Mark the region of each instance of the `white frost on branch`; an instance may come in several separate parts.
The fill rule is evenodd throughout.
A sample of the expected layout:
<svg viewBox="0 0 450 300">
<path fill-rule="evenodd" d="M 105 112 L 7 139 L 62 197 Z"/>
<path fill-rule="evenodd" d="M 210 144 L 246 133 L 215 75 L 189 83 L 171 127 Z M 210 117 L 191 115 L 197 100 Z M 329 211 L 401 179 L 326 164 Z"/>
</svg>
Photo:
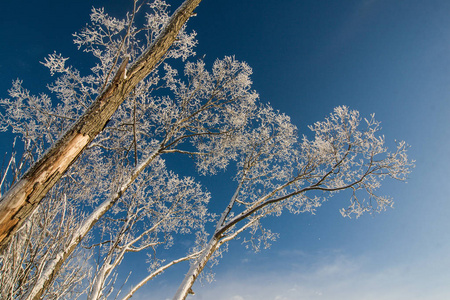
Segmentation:
<svg viewBox="0 0 450 300">
<path fill-rule="evenodd" d="M 68 72 L 68 70 L 65 66 L 65 62 L 69 59 L 68 58 L 64 58 L 61 54 L 57 54 L 55 51 L 54 53 L 49 55 L 48 57 L 44 59 L 44 62 L 40 62 L 49 69 L 50 73 L 52 76 L 56 73 L 64 73 Z"/>
</svg>

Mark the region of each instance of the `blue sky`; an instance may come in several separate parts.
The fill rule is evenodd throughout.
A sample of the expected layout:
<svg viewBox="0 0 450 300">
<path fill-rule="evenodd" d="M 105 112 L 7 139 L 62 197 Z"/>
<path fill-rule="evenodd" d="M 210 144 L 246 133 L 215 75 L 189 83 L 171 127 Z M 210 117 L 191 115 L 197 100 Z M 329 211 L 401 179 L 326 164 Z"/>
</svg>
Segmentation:
<svg viewBox="0 0 450 300">
<path fill-rule="evenodd" d="M 347 105 L 360 111 L 364 117 L 373 112 L 381 122 L 386 139 L 391 145 L 394 139 L 405 140 L 411 145 L 410 156 L 418 162 L 407 184 L 387 181 L 381 191 L 395 199 L 395 207 L 381 214 L 363 216 L 358 219 L 343 219 L 338 211 L 349 198 L 342 193 L 322 206 L 315 215 L 284 215 L 265 221 L 281 236 L 270 249 L 257 254 L 246 251 L 236 240 L 215 270 L 218 276 L 212 284 L 196 285 L 194 299 L 240 300 L 335 299 L 450 299 L 450 213 L 448 173 L 450 167 L 450 2 L 446 0 L 418 1 L 367 0 L 349 1 L 203 0 L 196 11 L 198 15 L 189 21 L 188 26 L 198 32 L 197 54 L 210 65 L 217 58 L 230 55 L 247 62 L 253 69 L 254 89 L 260 93 L 261 100 L 290 115 L 302 133 L 308 133 L 306 126 L 325 117 L 337 105 Z M 103 7 L 114 16 L 121 17 L 131 6 L 131 1 L 86 1 L 20 0 L 0 3 L 0 97 L 5 97 L 13 79 L 20 78 L 33 93 L 45 92 L 45 85 L 49 80 L 48 71 L 38 62 L 54 50 L 72 58 L 71 62 L 81 69 L 90 67 L 82 62 L 87 58 L 76 50 L 70 35 L 87 24 L 91 6 Z M 139 294 L 135 299 L 170 299 L 187 268 L 185 265 L 167 273 Z M 214 196 L 220 197 L 225 187 L 214 188 L 215 179 L 203 179 Z M 9 151 L 8 136 L 1 136 L 0 153 Z M 183 1 L 169 1 L 175 8 Z"/>
</svg>

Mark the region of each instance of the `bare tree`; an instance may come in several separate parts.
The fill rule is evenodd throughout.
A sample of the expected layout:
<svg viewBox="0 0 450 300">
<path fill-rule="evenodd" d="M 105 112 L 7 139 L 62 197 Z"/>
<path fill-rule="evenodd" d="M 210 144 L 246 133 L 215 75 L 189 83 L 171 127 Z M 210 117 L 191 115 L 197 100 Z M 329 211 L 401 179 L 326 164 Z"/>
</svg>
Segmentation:
<svg viewBox="0 0 450 300">
<path fill-rule="evenodd" d="M 119 58 L 123 60 L 111 81 L 104 81 L 105 87 L 101 89 L 96 99 L 86 111 L 72 126 L 22 177 L 0 200 L 0 247 L 4 246 L 13 232 L 19 228 L 26 218 L 36 207 L 40 201 L 84 149 L 97 135 L 104 127 L 107 122 L 118 107 L 133 90 L 155 67 L 176 39 L 179 31 L 192 14 L 194 10 L 202 0 L 186 0 L 175 12 L 154 41 L 128 69 L 126 68 L 131 57 L 122 55 L 127 52 L 120 47 L 114 55 L 116 64 Z M 121 46 L 127 42 L 127 36 L 122 39 Z M 132 29 L 130 23 L 127 29 L 128 34 Z M 115 68 L 111 68 L 107 78 Z M 137 0 L 135 0 L 135 12 Z M 134 19 L 134 13 L 130 18 Z"/>
<path fill-rule="evenodd" d="M 324 201 L 338 192 L 346 190 L 351 191 L 350 207 L 341 210 L 342 216 L 359 215 L 368 211 L 382 211 L 393 202 L 388 198 L 379 196 L 376 192 L 385 176 L 404 181 L 413 164 L 406 156 L 407 145 L 403 142 L 399 142 L 394 152 L 388 152 L 384 144 L 384 136 L 378 136 L 379 124 L 373 117 L 364 120 L 365 126 L 361 125 L 361 120 L 357 111 L 352 111 L 344 106 L 336 108 L 326 120 L 309 127 L 315 134 L 314 139 L 310 140 L 305 136 L 298 143 L 295 128 L 290 122 L 287 116 L 277 113 L 268 107 L 261 110 L 257 123 L 257 127 L 248 131 L 244 138 L 238 162 L 237 187 L 233 196 L 217 223 L 216 228 L 200 257 L 192 265 L 173 299 L 185 299 L 206 264 L 221 246 L 248 229 L 250 236 L 243 241 L 249 244 L 256 250 L 270 245 L 270 241 L 277 237 L 269 229 L 265 229 L 260 222 L 262 218 L 271 215 L 280 216 L 284 209 L 295 214 L 315 210 Z M 361 191 L 370 197 L 368 201 L 362 200 L 359 195 Z"/>
</svg>

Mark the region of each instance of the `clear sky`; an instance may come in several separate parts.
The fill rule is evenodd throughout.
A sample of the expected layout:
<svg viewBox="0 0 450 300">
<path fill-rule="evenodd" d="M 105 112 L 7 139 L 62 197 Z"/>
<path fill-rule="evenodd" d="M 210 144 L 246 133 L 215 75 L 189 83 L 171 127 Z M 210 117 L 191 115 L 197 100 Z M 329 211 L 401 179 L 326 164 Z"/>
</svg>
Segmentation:
<svg viewBox="0 0 450 300">
<path fill-rule="evenodd" d="M 254 89 L 260 93 L 261 100 L 290 115 L 302 134 L 307 132 L 307 125 L 323 119 L 335 106 L 346 105 L 361 112 L 364 117 L 373 112 L 382 123 L 384 133 L 389 144 L 395 139 L 407 141 L 411 146 L 410 157 L 417 161 L 408 183 L 386 182 L 381 194 L 391 195 L 395 201 L 394 209 L 375 215 L 365 215 L 357 219 L 343 219 L 338 211 L 349 198 L 342 193 L 318 209 L 317 214 L 289 215 L 265 220 L 281 236 L 270 249 L 256 254 L 247 251 L 235 240 L 216 269 L 216 282 L 193 288 L 197 294 L 189 299 L 245 300 L 338 299 L 416 299 L 439 300 L 450 299 L 450 175 L 450 0 L 344 0 L 340 1 L 264 0 L 203 0 L 187 26 L 198 33 L 197 55 L 204 58 L 210 67 L 215 59 L 230 55 L 247 62 L 253 69 Z M 5 97 L 13 79 L 20 78 L 33 93 L 45 92 L 45 85 L 49 80 L 48 71 L 38 62 L 54 50 L 72 58 L 71 62 L 79 68 L 87 70 L 86 56 L 75 49 L 70 35 L 87 24 L 91 6 L 103 7 L 114 16 L 121 17 L 131 6 L 130 0 L 100 1 L 15 0 L 0 3 L 0 97 Z M 139 294 L 135 299 L 162 299 L 171 297 L 188 266 L 184 265 L 167 273 Z M 205 183 L 214 196 L 219 198 L 226 187 L 213 188 L 217 180 L 207 179 Z M 9 150 L 8 136 L 1 136 L 0 155 Z M 167 1 L 176 8 L 182 1 Z"/>
</svg>

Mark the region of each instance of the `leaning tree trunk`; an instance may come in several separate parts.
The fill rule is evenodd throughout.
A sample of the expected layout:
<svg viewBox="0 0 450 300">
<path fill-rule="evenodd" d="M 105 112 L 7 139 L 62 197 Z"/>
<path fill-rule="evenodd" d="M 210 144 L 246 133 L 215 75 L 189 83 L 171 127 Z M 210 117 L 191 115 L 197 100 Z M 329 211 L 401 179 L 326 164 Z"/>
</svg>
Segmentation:
<svg viewBox="0 0 450 300">
<path fill-rule="evenodd" d="M 202 254 L 197 260 L 190 268 L 183 281 L 180 285 L 173 299 L 174 300 L 185 300 L 188 294 L 192 293 L 192 287 L 198 277 L 215 251 L 219 248 L 221 244 L 219 239 L 213 236 L 207 245 Z"/>
<path fill-rule="evenodd" d="M 149 74 L 167 51 L 175 40 L 179 31 L 202 0 L 186 0 L 174 13 L 163 31 L 155 41 L 128 70 L 126 69 L 128 60 L 124 60 L 112 81 L 96 99 L 90 107 L 70 129 L 34 164 L 30 168 L 23 176 L 0 200 L 0 250 L 6 245 L 11 235 L 20 228 L 23 222 L 37 206 L 40 201 L 87 146 L 104 127 L 110 118 L 134 87 Z"/>
</svg>

